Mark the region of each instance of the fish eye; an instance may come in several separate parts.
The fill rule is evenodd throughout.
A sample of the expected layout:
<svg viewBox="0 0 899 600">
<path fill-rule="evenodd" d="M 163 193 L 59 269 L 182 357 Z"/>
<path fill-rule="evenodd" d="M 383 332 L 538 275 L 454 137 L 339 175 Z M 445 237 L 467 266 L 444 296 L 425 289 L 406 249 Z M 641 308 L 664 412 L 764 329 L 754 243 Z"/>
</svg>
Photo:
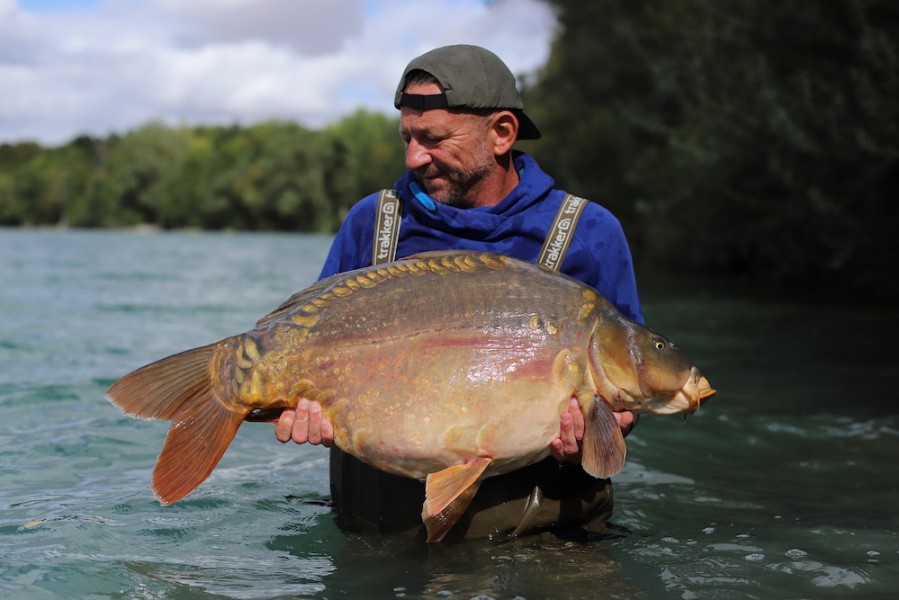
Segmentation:
<svg viewBox="0 0 899 600">
<path fill-rule="evenodd" d="M 667 346 L 665 342 L 663 340 L 656 338 L 653 342 L 657 350 L 664 350 Z"/>
</svg>

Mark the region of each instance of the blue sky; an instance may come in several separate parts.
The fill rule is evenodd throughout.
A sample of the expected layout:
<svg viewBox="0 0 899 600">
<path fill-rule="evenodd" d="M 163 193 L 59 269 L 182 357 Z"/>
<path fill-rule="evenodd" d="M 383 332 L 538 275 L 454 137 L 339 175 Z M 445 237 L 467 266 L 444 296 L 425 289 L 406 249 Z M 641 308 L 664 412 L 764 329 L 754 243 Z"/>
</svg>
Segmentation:
<svg viewBox="0 0 899 600">
<path fill-rule="evenodd" d="M 390 112 L 395 81 L 410 58 L 434 47 L 455 43 L 476 43 L 497 52 L 517 75 L 533 74 L 546 60 L 556 20 L 541 0 L 277 0 L 0 0 L 0 86 L 4 99 L 0 104 L 0 143 L 31 140 L 50 145 L 63 143 L 82 133 L 99 136 L 126 131 L 152 120 L 184 125 L 250 123 L 266 119 L 290 119 L 318 128 L 359 107 Z"/>
</svg>

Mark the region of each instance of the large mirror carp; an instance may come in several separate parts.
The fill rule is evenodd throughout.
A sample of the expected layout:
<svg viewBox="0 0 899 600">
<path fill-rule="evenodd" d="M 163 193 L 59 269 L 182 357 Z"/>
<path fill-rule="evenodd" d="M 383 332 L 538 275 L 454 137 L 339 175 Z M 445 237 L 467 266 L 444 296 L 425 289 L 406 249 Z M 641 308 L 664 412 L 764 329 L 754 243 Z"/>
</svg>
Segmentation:
<svg viewBox="0 0 899 600">
<path fill-rule="evenodd" d="M 425 253 L 388 264 L 338 274 L 297 293 L 248 332 L 162 359 L 128 374 L 110 387 L 106 397 L 131 416 L 172 421 L 153 475 L 152 488 L 163 504 L 173 503 L 192 491 L 211 473 L 245 420 L 272 420 L 303 397 L 319 403 L 334 428 L 336 446 L 378 469 L 427 482 L 422 516 L 431 542 L 441 540 L 470 503 L 483 479 L 530 465 L 549 455 L 550 442 L 559 435 L 559 419 L 575 396 L 586 418 L 581 467 L 593 476 L 607 478 L 623 468 L 626 448 L 613 410 L 663 414 L 696 410 L 714 391 L 700 372 L 668 339 L 628 319 L 592 288 L 572 278 L 503 255 L 460 251 Z"/>
</svg>

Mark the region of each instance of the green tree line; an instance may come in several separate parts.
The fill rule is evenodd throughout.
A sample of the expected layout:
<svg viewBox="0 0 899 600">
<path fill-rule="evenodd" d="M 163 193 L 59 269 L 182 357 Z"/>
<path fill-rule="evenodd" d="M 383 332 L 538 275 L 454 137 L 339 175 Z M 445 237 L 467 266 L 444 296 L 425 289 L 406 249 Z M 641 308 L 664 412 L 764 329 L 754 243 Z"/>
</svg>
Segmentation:
<svg viewBox="0 0 899 600">
<path fill-rule="evenodd" d="M 899 254 L 896 193 L 899 183 L 899 6 L 891 0 L 784 0 L 773 4 L 754 0 L 593 0 L 545 0 L 557 13 L 558 27 L 547 65 L 524 86 L 528 110 L 544 133 L 543 139 L 522 144 L 565 189 L 606 205 L 622 220 L 638 263 L 741 274 L 758 280 L 833 287 L 851 291 L 899 294 L 893 261 Z M 334 232 L 352 202 L 394 181 L 404 166 L 395 117 L 360 111 L 325 129 L 312 130 L 284 121 L 241 127 L 166 127 L 157 123 L 104 139 L 80 137 L 60 147 L 46 148 L 27 143 L 0 146 L 0 224 L 99 227 L 151 224 L 167 227 Z"/>
<path fill-rule="evenodd" d="M 130 132 L 101 139 L 82 136 L 60 147 L 42 148 L 32 143 L 0 146 L 0 225 L 61 225 L 75 227 L 122 227 L 150 224 L 166 228 L 186 228 L 333 232 L 353 202 L 374 190 L 387 186 L 403 171 L 403 154 L 395 120 L 381 114 L 358 111 L 332 126 L 315 132 L 290 122 L 267 122 L 245 127 L 168 127 L 155 122 Z"/>
</svg>

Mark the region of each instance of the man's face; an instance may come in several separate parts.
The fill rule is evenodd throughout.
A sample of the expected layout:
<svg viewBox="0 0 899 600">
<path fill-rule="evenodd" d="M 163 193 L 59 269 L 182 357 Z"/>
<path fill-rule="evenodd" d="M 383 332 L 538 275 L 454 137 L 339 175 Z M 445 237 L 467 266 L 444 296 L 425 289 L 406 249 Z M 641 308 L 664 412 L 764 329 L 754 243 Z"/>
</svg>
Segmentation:
<svg viewBox="0 0 899 600">
<path fill-rule="evenodd" d="M 498 165 L 487 144 L 487 121 L 482 117 L 451 112 L 445 109 L 432 109 L 424 111 L 403 107 L 401 111 L 400 132 L 406 146 L 406 167 L 414 172 L 418 180 L 432 199 L 445 204 L 464 207 L 471 206 L 477 199 L 478 184 Z M 443 90 L 435 83 L 411 84 L 405 91 L 410 94 L 438 94 Z"/>
</svg>

